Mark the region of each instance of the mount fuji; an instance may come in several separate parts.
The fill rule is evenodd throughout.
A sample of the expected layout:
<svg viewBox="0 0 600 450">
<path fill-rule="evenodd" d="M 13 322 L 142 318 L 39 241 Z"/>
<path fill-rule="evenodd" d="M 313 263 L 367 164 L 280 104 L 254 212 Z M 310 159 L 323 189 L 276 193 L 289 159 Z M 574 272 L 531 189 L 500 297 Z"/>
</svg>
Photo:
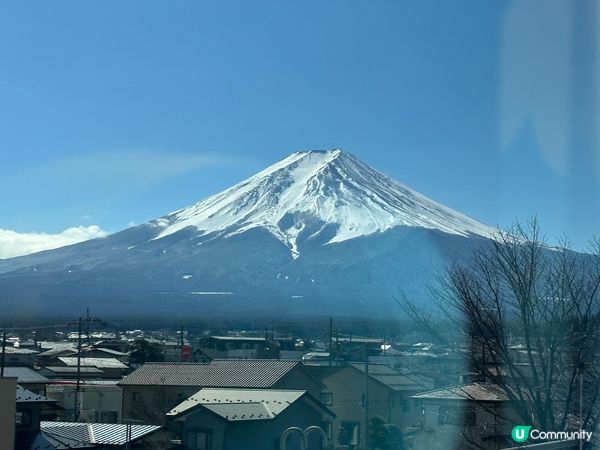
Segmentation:
<svg viewBox="0 0 600 450">
<path fill-rule="evenodd" d="M 171 314 L 300 316 L 329 314 L 352 316 L 388 317 L 399 312 L 393 298 L 400 289 L 423 302 L 428 302 L 427 292 L 435 277 L 450 262 L 468 258 L 473 249 L 488 242 L 494 229 L 440 204 L 385 176 L 348 153 L 335 150 L 296 152 L 235 186 L 192 205 L 146 223 L 103 238 L 22 257 L 0 261 L 0 304 L 8 314 L 32 316 L 67 313 L 90 307 L 100 314 Z"/>
</svg>

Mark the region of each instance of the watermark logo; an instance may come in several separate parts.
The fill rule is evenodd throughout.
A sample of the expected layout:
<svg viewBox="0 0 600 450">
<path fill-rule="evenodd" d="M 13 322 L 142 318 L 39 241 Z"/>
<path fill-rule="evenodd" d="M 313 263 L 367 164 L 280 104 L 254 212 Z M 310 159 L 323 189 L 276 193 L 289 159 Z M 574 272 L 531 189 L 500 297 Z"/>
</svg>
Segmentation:
<svg viewBox="0 0 600 450">
<path fill-rule="evenodd" d="M 558 440 L 583 440 L 588 441 L 592 438 L 592 433 L 584 430 L 574 431 L 561 431 L 557 432 L 553 431 L 542 431 L 535 429 L 532 430 L 532 426 L 517 425 L 512 430 L 511 436 L 514 441 L 518 443 L 522 443 L 528 440 L 528 439 L 549 441 Z"/>
<path fill-rule="evenodd" d="M 526 441 L 529 437 L 530 431 L 532 427 L 530 426 L 529 426 L 518 425 L 513 428 L 512 433 L 512 439 L 516 442 L 521 443 Z"/>
</svg>

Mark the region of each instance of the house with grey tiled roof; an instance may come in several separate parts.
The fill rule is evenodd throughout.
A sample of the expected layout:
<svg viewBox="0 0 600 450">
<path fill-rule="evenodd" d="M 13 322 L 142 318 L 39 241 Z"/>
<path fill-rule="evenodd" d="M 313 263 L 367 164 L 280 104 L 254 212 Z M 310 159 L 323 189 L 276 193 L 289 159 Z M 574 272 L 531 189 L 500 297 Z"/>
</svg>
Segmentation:
<svg viewBox="0 0 600 450">
<path fill-rule="evenodd" d="M 71 345 L 60 344 L 62 345 L 55 344 L 56 346 L 47 349 L 36 355 L 36 361 L 38 366 L 54 365 L 59 357 L 66 356 L 72 356 L 77 354 L 77 349 Z"/>
<path fill-rule="evenodd" d="M 29 366 L 33 367 L 36 357 L 39 352 L 35 350 L 28 348 L 23 348 L 11 346 L 6 346 L 4 350 L 5 354 L 5 365 Z"/>
<path fill-rule="evenodd" d="M 222 389 L 204 388 L 173 408 L 167 415 L 170 420 L 181 423 L 181 435 L 183 447 L 187 449 L 221 449 L 225 448 L 238 449 L 269 450 L 279 447 L 279 441 L 285 430 L 294 427 L 304 430 L 311 426 L 317 426 L 328 430 L 327 424 L 335 417 L 333 413 L 305 390 L 255 389 Z M 311 440 L 311 448 L 326 448 L 330 442 L 321 442 L 321 446 Z M 320 433 L 310 438 L 328 440 Z"/>
<path fill-rule="evenodd" d="M 134 371 L 117 384 L 123 388 L 123 417 L 143 420 L 152 423 L 162 424 L 165 420 L 165 413 L 198 391 L 203 388 L 281 389 L 305 390 L 318 399 L 323 384 L 312 376 L 300 362 L 296 361 L 261 359 L 218 359 L 207 363 L 147 363 Z"/>
</svg>

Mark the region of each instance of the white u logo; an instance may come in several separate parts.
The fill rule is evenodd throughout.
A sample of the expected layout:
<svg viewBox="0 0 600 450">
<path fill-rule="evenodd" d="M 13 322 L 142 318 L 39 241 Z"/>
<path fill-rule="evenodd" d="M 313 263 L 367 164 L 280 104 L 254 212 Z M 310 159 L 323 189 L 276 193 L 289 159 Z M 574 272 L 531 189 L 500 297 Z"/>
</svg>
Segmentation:
<svg viewBox="0 0 600 450">
<path fill-rule="evenodd" d="M 518 429 L 515 432 L 517 439 L 524 439 L 525 437 L 525 430 L 522 428 Z"/>
</svg>

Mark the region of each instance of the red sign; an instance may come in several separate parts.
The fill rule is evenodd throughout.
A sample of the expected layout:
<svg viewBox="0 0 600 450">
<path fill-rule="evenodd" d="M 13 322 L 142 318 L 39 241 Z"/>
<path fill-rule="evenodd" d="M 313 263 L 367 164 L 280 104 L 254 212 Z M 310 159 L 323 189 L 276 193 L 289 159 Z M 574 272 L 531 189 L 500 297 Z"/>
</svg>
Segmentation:
<svg viewBox="0 0 600 450">
<path fill-rule="evenodd" d="M 189 345 L 183 345 L 181 348 L 181 361 L 191 361 L 192 357 L 192 347 Z"/>
</svg>

